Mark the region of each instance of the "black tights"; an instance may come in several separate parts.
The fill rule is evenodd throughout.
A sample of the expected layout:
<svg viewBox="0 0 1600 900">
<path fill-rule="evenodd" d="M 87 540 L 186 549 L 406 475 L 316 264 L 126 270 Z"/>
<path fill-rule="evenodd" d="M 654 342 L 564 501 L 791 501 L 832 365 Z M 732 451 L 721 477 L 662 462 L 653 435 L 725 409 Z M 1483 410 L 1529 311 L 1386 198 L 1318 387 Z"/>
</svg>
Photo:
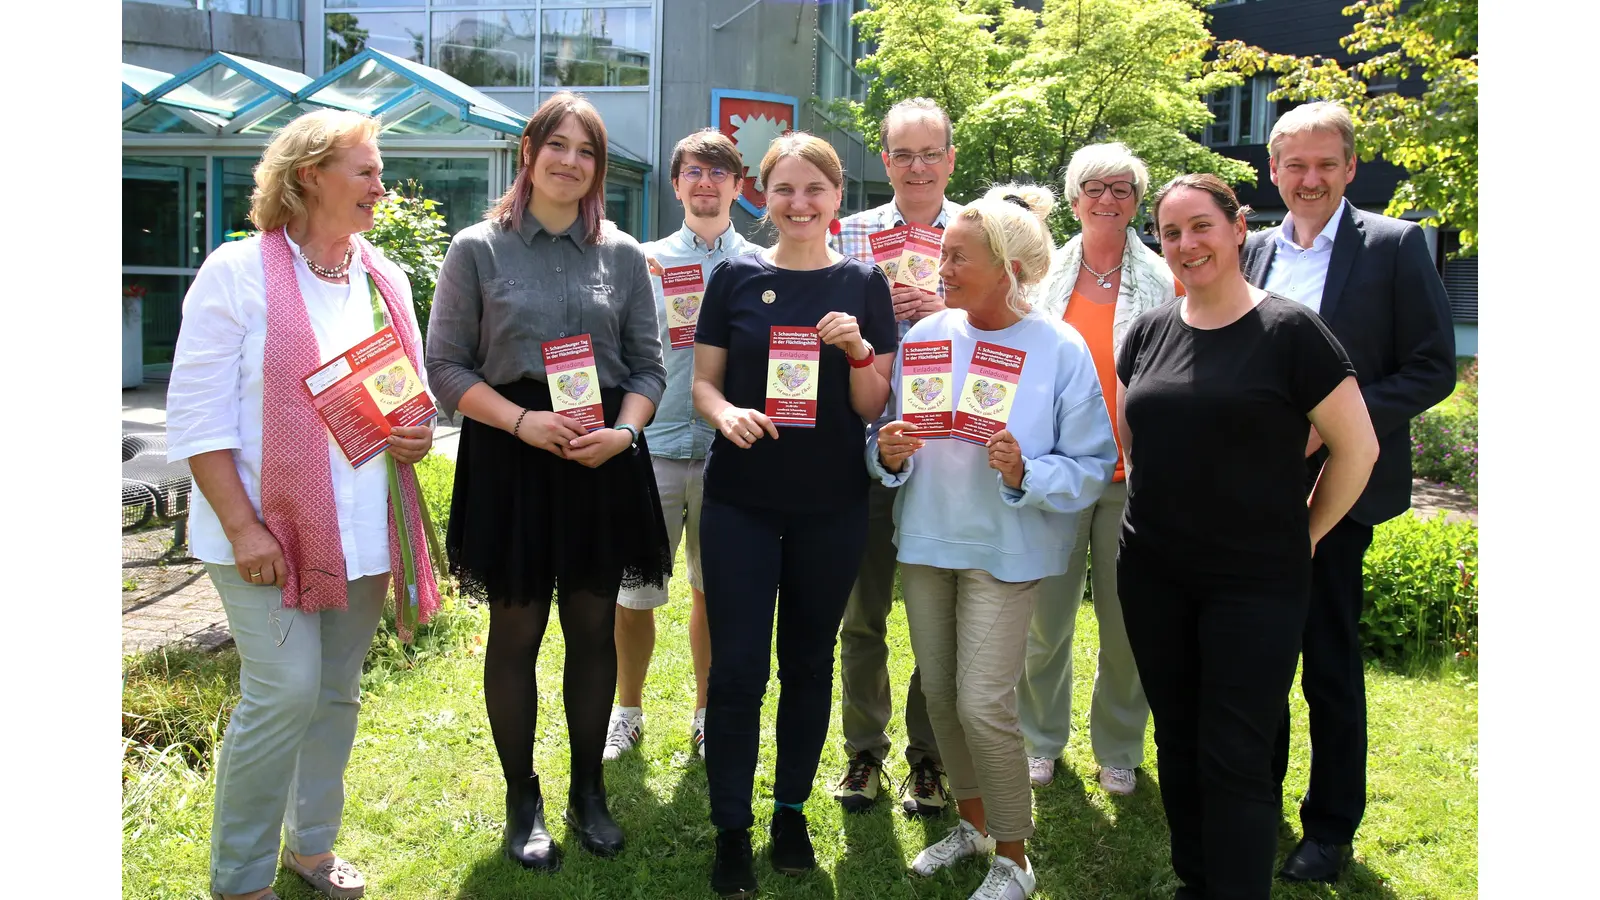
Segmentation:
<svg viewBox="0 0 1600 900">
<path fill-rule="evenodd" d="M 565 646 L 563 697 L 568 730 L 572 787 L 602 784 L 602 756 L 617 674 L 614 627 L 617 590 L 606 593 L 562 589 L 557 604 Z M 533 752 L 538 706 L 536 660 L 550 616 L 551 600 L 537 598 L 525 605 L 492 601 L 484 674 L 485 701 L 492 733 L 507 785 L 519 784 L 533 775 Z"/>
</svg>

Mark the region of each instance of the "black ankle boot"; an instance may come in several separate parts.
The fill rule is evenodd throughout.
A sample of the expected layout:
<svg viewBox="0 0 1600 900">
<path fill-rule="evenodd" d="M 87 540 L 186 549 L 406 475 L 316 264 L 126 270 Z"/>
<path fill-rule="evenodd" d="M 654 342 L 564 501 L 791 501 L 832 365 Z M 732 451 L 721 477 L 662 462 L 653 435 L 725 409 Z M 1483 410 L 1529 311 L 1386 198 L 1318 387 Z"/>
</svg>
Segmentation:
<svg viewBox="0 0 1600 900">
<path fill-rule="evenodd" d="M 545 825 L 543 801 L 539 778 L 536 774 L 524 781 L 520 780 L 507 785 L 507 816 L 504 837 L 504 849 L 508 857 L 526 868 L 554 871 L 560 868 L 560 852 Z"/>
<path fill-rule="evenodd" d="M 584 776 L 581 783 L 575 773 L 564 821 L 579 836 L 581 844 L 589 852 L 602 857 L 613 857 L 623 849 L 624 839 L 622 830 L 609 813 L 602 774 L 598 773 L 592 776 Z"/>
<path fill-rule="evenodd" d="M 770 827 L 770 854 L 772 867 L 783 874 L 798 875 L 816 867 L 816 857 L 809 837 L 806 817 L 800 811 L 786 807 L 779 807 L 775 810 Z"/>
<path fill-rule="evenodd" d="M 754 896 L 759 889 L 753 869 L 753 858 L 748 830 L 720 830 L 716 837 L 716 851 L 711 878 L 711 888 L 720 898 L 742 898 Z"/>
</svg>

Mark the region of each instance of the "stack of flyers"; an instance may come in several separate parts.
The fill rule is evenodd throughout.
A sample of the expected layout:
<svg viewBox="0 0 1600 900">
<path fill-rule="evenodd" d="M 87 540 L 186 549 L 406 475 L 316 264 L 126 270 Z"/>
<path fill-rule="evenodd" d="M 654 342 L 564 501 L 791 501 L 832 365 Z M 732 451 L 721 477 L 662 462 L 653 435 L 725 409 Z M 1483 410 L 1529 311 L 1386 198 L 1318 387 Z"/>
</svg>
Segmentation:
<svg viewBox="0 0 1600 900">
<path fill-rule="evenodd" d="M 900 419 L 913 426 L 920 438 L 945 438 L 951 435 L 953 411 L 952 392 L 952 346 L 949 340 L 905 343 L 902 349 L 901 412 Z"/>
<path fill-rule="evenodd" d="M 664 297 L 671 349 L 682 349 L 692 347 L 695 340 L 695 333 L 704 293 L 704 279 L 701 264 L 665 268 L 662 276 Z"/>
<path fill-rule="evenodd" d="M 771 326 L 769 349 L 769 378 L 764 412 L 775 425 L 793 427 L 815 427 L 820 369 L 820 339 L 817 327 Z"/>
<path fill-rule="evenodd" d="M 935 229 L 909 224 L 868 235 L 874 262 L 882 268 L 891 283 L 915 287 L 932 292 L 938 288 L 938 270 L 942 233 Z"/>
<path fill-rule="evenodd" d="M 541 346 L 547 382 L 551 395 L 553 411 L 576 420 L 587 432 L 605 427 L 599 382 L 591 340 L 587 333 L 572 337 L 543 343 Z"/>
<path fill-rule="evenodd" d="M 975 347 L 953 418 L 953 438 L 985 445 L 991 436 L 1006 427 L 1026 355 L 1025 351 L 979 341 Z"/>
<path fill-rule="evenodd" d="M 386 326 L 304 378 L 312 405 L 353 467 L 358 467 L 379 455 L 387 446 L 387 438 L 395 427 L 409 427 L 431 421 L 438 412 L 392 328 Z"/>
</svg>

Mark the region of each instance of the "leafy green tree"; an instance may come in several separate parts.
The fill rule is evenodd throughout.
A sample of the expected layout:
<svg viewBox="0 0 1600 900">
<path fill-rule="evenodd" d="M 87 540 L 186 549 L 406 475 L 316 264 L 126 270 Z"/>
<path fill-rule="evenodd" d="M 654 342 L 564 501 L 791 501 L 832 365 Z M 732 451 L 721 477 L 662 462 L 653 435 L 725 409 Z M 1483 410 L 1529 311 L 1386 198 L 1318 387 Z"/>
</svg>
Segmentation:
<svg viewBox="0 0 1600 900">
<path fill-rule="evenodd" d="M 411 286 L 416 318 L 425 340 L 439 270 L 450 241 L 443 214 L 438 210 L 438 202 L 424 197 L 416 181 L 408 180 L 390 191 L 374 210 L 375 226 L 364 235 L 406 273 Z"/>
<path fill-rule="evenodd" d="M 1211 92 L 1243 82 L 1238 72 L 1205 66 L 1204 57 L 1213 45 L 1204 13 L 1192 0 L 1046 0 L 1039 14 L 1005 0 L 874 0 L 854 18 L 863 40 L 876 48 L 857 66 L 869 83 L 866 102 L 836 101 L 828 112 L 863 134 L 876 149 L 879 119 L 897 101 L 918 95 L 934 99 L 952 116 L 958 150 L 951 195 L 968 200 L 992 183 L 1029 180 L 1050 183 L 1056 190 L 1072 153 L 1086 144 L 1122 140 L 1147 163 L 1155 186 L 1182 172 L 1210 171 L 1233 183 L 1256 181 L 1252 168 L 1200 145 L 1192 138 L 1214 119 L 1202 98 Z M 1059 238 L 1077 228 L 1063 203 L 1051 222 Z"/>
<path fill-rule="evenodd" d="M 1355 0 L 1343 13 L 1359 19 L 1341 43 L 1347 53 L 1361 60 L 1344 67 L 1333 59 L 1275 54 L 1235 41 L 1219 44 L 1216 66 L 1249 75 L 1263 70 L 1281 74 L 1274 98 L 1301 100 L 1323 99 L 1344 102 L 1355 120 L 1357 151 L 1364 162 L 1380 156 L 1408 171 L 1387 207 L 1388 215 L 1398 216 L 1410 211 L 1426 211 L 1425 224 L 1460 229 L 1460 256 L 1476 255 L 1478 204 L 1478 0 Z M 1394 91 L 1373 93 L 1369 86 L 1375 77 L 1407 79 L 1418 71 L 1425 86 L 1421 96 L 1402 96 Z"/>
</svg>

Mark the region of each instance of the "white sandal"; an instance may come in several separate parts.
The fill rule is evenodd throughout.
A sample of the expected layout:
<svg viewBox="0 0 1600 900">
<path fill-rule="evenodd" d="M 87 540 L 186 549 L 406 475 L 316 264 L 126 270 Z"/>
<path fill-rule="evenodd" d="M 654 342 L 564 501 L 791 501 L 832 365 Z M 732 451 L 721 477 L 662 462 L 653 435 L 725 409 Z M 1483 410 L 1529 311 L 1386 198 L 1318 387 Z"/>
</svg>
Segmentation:
<svg viewBox="0 0 1600 900">
<path fill-rule="evenodd" d="M 314 868 L 307 868 L 298 863 L 289 848 L 285 846 L 282 850 L 281 861 L 284 866 L 298 875 L 314 889 L 333 900 L 354 900 L 363 896 L 366 882 L 362 873 L 349 863 L 335 855 L 328 858 Z"/>
</svg>

